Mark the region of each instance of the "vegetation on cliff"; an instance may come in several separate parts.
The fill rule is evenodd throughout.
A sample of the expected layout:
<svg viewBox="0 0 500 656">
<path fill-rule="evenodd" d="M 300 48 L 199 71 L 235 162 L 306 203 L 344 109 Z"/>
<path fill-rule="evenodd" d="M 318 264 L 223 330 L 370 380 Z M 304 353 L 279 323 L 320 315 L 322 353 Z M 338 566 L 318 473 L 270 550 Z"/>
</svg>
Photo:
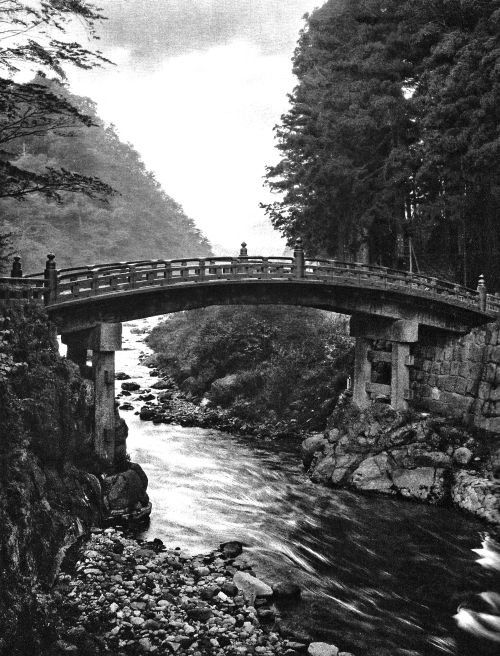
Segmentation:
<svg viewBox="0 0 500 656">
<path fill-rule="evenodd" d="M 200 400 L 204 397 L 212 404 L 228 410 L 233 415 L 249 423 L 262 422 L 295 424 L 306 430 L 314 430 L 322 428 L 351 372 L 352 362 L 352 342 L 346 335 L 346 322 L 344 317 L 317 310 L 294 307 L 270 306 L 240 306 L 236 307 L 216 307 L 176 314 L 154 329 L 147 340 L 149 346 L 155 350 L 159 367 L 172 377 L 188 397 Z"/>
<path fill-rule="evenodd" d="M 38 271 L 43 267 L 47 252 L 55 252 L 59 267 L 93 263 L 158 258 L 173 258 L 187 255 L 203 256 L 211 254 L 210 245 L 191 219 L 185 215 L 179 204 L 166 194 L 151 172 L 147 170 L 138 153 L 130 144 L 122 143 L 113 125 L 107 125 L 98 117 L 95 105 L 90 99 L 74 96 L 58 81 L 37 80 L 52 92 L 65 99 L 90 119 L 92 126 L 72 129 L 71 135 L 55 129 L 40 135 L 26 136 L 10 144 L 17 164 L 33 171 L 43 172 L 48 167 L 60 167 L 86 177 L 98 176 L 116 191 L 104 202 L 88 195 L 60 192 L 60 200 L 33 193 L 21 202 L 12 198 L 0 199 L 2 218 L 0 232 L 12 234 L 13 245 L 22 257 L 25 272 Z"/>
<path fill-rule="evenodd" d="M 42 311 L 34 305 L 25 305 L 18 308 L 2 309 L 0 319 L 0 522 L 3 528 L 0 538 L 0 652 L 16 655 L 37 654 L 43 641 L 51 638 L 50 604 L 43 595 L 52 582 L 65 555 L 100 516 L 100 487 L 97 478 L 79 467 L 83 460 L 87 462 L 92 440 L 89 423 L 88 391 L 75 366 L 58 355 L 51 327 Z"/>
</svg>

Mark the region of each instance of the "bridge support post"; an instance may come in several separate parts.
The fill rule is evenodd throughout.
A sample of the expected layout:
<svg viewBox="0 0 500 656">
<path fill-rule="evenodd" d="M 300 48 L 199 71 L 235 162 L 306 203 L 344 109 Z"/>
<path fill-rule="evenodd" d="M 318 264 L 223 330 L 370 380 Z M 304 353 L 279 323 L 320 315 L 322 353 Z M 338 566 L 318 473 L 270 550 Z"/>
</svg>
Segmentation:
<svg viewBox="0 0 500 656">
<path fill-rule="evenodd" d="M 93 351 L 92 366 L 95 389 L 95 452 L 110 464 L 114 465 L 115 446 L 115 351 L 121 349 L 122 328 L 121 323 L 103 323 L 95 328 L 91 337 L 90 346 Z"/>
<path fill-rule="evenodd" d="M 353 385 L 353 401 L 361 409 L 366 408 L 371 402 L 367 387 L 371 383 L 372 364 L 368 357 L 369 352 L 372 344 L 372 340 L 361 337 L 356 337 L 355 348 L 354 378 Z"/>
<path fill-rule="evenodd" d="M 351 318 L 350 327 L 351 336 L 356 336 L 353 400 L 359 408 L 366 408 L 371 402 L 370 389 L 381 389 L 389 395 L 389 387 L 384 385 L 371 385 L 372 364 L 370 358 L 376 356 L 370 350 L 373 339 L 391 342 L 391 352 L 390 356 L 391 370 L 390 398 L 392 407 L 398 410 L 407 409 L 408 403 L 410 382 L 409 369 L 411 365 L 410 350 L 410 344 L 418 341 L 418 323 L 410 320 L 399 320 L 393 321 L 359 315 L 355 315 Z"/>
<path fill-rule="evenodd" d="M 410 343 L 396 342 L 392 342 L 391 379 L 391 404 L 394 409 L 398 410 L 407 409 L 408 405 L 407 401 L 410 385 L 409 367 L 410 361 Z"/>
</svg>

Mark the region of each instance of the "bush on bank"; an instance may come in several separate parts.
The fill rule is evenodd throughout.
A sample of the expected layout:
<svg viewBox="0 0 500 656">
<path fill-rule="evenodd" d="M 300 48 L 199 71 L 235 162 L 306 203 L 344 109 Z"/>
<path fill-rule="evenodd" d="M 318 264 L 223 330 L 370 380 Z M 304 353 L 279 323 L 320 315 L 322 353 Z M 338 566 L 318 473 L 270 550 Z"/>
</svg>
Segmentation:
<svg viewBox="0 0 500 656">
<path fill-rule="evenodd" d="M 308 430 L 322 429 L 352 371 L 353 355 L 352 340 L 348 337 L 347 319 L 343 316 L 313 309 L 284 306 L 237 306 L 233 307 L 214 307 L 175 314 L 154 329 L 146 341 L 157 354 L 158 366 L 174 380 L 188 397 L 198 402 L 205 398 L 214 405 L 227 409 L 236 416 L 248 422 L 277 421 L 296 422 Z"/>
</svg>

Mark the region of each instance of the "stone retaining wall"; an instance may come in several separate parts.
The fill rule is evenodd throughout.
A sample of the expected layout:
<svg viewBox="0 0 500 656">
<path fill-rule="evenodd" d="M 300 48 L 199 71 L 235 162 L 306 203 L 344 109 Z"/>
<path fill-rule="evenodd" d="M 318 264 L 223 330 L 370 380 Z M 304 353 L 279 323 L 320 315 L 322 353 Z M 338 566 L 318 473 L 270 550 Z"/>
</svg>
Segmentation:
<svg viewBox="0 0 500 656">
<path fill-rule="evenodd" d="M 414 364 L 410 370 L 413 406 L 426 408 L 437 413 L 455 416 L 474 426 L 492 432 L 500 433 L 500 333 L 499 326 L 496 322 L 474 330 L 470 333 L 460 338 L 444 334 L 440 336 L 423 332 L 418 343 L 414 345 Z"/>
</svg>

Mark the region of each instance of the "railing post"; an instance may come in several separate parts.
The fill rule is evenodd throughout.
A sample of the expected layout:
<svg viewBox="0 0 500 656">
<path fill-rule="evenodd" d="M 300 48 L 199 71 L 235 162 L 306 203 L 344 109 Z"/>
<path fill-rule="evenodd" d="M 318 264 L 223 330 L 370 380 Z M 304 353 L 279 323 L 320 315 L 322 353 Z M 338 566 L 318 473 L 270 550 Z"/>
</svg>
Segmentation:
<svg viewBox="0 0 500 656">
<path fill-rule="evenodd" d="M 20 256 L 14 256 L 14 261 L 12 265 L 11 274 L 11 278 L 21 278 L 23 277 L 21 260 Z"/>
<path fill-rule="evenodd" d="M 486 301 L 487 293 L 484 276 L 482 273 L 479 277 L 478 285 L 477 289 L 479 297 L 478 302 L 479 300 L 479 307 L 482 312 L 486 312 Z"/>
<path fill-rule="evenodd" d="M 239 259 L 247 258 L 248 257 L 247 248 L 246 249 L 247 245 L 246 242 L 242 242 L 239 255 Z"/>
<path fill-rule="evenodd" d="M 302 239 L 298 238 L 296 241 L 294 252 L 295 278 L 304 278 L 305 272 L 305 266 L 304 251 L 302 245 Z"/>
<path fill-rule="evenodd" d="M 45 304 L 53 302 L 57 300 L 57 296 L 58 278 L 55 259 L 55 255 L 50 252 L 47 256 L 47 260 L 45 269 L 44 273 L 44 277 L 47 282 L 47 290 L 45 294 Z"/>
</svg>

